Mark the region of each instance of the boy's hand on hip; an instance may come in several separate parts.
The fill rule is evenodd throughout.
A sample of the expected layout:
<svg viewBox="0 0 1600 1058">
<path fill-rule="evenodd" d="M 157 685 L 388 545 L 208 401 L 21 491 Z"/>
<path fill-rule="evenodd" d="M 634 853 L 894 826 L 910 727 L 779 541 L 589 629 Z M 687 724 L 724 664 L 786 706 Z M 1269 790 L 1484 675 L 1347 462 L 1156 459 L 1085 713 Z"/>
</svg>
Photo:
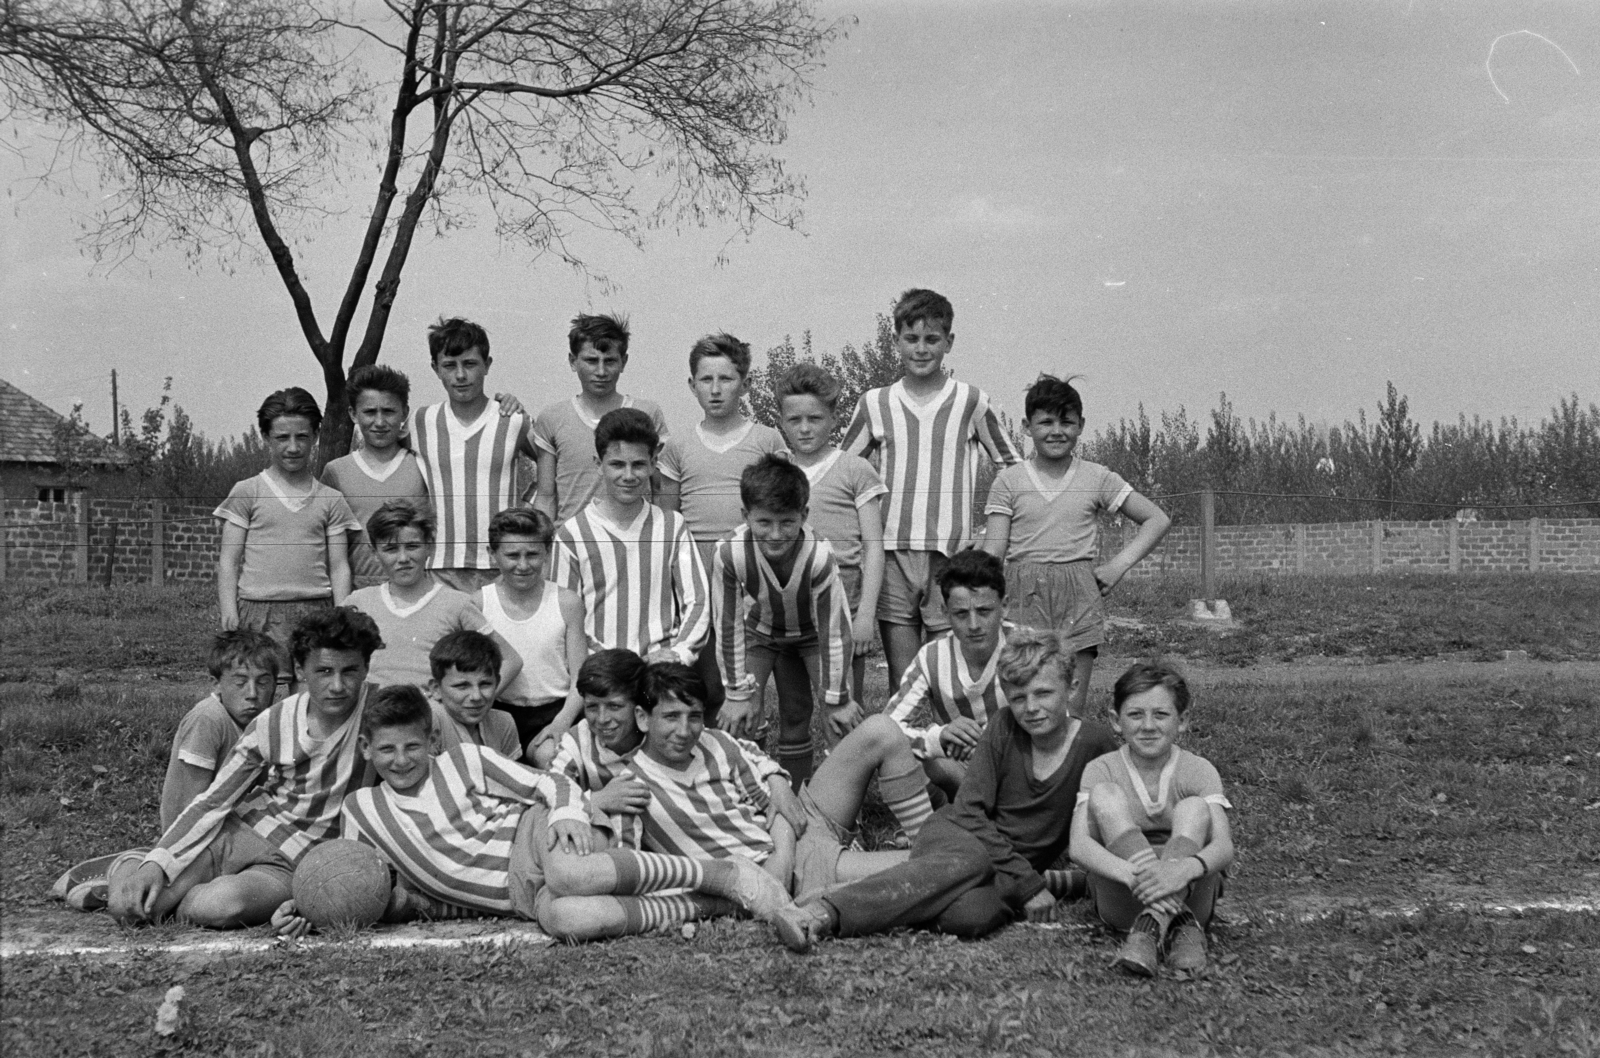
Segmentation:
<svg viewBox="0 0 1600 1058">
<path fill-rule="evenodd" d="M 1125 571 L 1114 563 L 1108 562 L 1096 567 L 1094 571 L 1094 577 L 1102 597 L 1107 596 L 1111 593 L 1123 577 Z"/>
</svg>

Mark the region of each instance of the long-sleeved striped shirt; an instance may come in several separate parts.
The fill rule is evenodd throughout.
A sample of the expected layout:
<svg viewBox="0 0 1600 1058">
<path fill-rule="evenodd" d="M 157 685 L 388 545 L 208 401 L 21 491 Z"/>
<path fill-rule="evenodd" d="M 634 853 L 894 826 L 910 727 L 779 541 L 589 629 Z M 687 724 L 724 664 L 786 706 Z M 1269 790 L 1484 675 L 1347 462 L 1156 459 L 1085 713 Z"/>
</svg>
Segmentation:
<svg viewBox="0 0 1600 1058">
<path fill-rule="evenodd" d="M 976 470 L 975 451 L 980 445 L 995 463 L 1011 467 L 1022 457 L 1008 437 L 988 396 L 977 388 L 949 378 L 941 393 L 922 405 L 908 397 L 903 382 L 870 390 L 861 397 L 840 447 L 861 457 L 881 449 L 880 472 L 887 489 L 883 546 L 888 550 L 923 550 L 954 554 L 970 541 Z"/>
<path fill-rule="evenodd" d="M 939 736 L 945 726 L 958 716 L 967 716 L 986 726 L 991 718 L 1006 702 L 997 674 L 998 660 L 1004 645 L 1003 635 L 982 671 L 975 674 L 970 671 L 958 641 L 953 635 L 945 634 L 924 645 L 917 653 L 903 675 L 898 690 L 884 708 L 911 740 L 914 752 L 921 756 L 940 757 L 945 755 Z"/>
<path fill-rule="evenodd" d="M 343 836 L 370 844 L 412 886 L 434 898 L 487 913 L 509 915 L 515 911 L 508 890 L 513 840 L 525 810 L 537 801 L 549 809 L 551 823 L 565 820 L 588 821 L 581 796 L 566 778 L 522 766 L 489 749 L 463 742 L 433 760 L 427 777 L 414 794 L 401 794 L 386 784 L 357 791 L 346 799 L 343 809 Z"/>
<path fill-rule="evenodd" d="M 143 862 L 158 864 L 170 882 L 194 862 L 215 839 L 230 813 L 296 863 L 317 842 L 337 835 L 340 807 L 351 791 L 369 783 L 375 775 L 356 750 L 362 708 L 376 685 L 366 684 L 350 717 L 324 740 L 311 737 L 308 727 L 308 694 L 303 692 L 277 703 L 250 723 L 209 787 L 178 816 Z"/>
<path fill-rule="evenodd" d="M 559 527 L 551 553 L 549 579 L 582 595 L 585 606 L 585 630 L 591 649 L 624 648 L 645 656 L 658 649 L 669 648 L 686 664 L 692 664 L 711 627 L 705 570 L 682 516 L 647 503 L 632 524 L 619 527 L 603 517 L 592 503 Z"/>
<path fill-rule="evenodd" d="M 564 776 L 585 792 L 592 794 L 602 789 L 626 767 L 628 759 L 602 746 L 586 718 L 581 720 L 564 734 L 555 757 L 550 761 L 547 771 Z"/>
<path fill-rule="evenodd" d="M 851 623 L 848 603 L 829 544 L 805 525 L 787 582 L 782 582 L 745 525 L 717 543 L 713 558 L 712 593 L 718 660 L 724 684 L 734 696 L 753 694 L 755 683 L 748 670 L 747 650 L 750 631 L 783 644 L 815 636 L 819 646 L 820 681 L 827 704 L 840 705 L 849 699 L 847 684 L 852 658 Z"/>
<path fill-rule="evenodd" d="M 627 847 L 698 858 L 726 858 L 740 855 L 761 864 L 776 848 L 768 832 L 766 815 L 771 801 L 767 783 L 775 775 L 788 782 L 788 774 L 754 744 L 713 729 L 704 730 L 688 767 L 683 772 L 670 768 L 640 752 L 633 755 L 622 775 L 647 785 L 652 796 L 645 814 L 619 817 L 621 842 Z"/>
</svg>

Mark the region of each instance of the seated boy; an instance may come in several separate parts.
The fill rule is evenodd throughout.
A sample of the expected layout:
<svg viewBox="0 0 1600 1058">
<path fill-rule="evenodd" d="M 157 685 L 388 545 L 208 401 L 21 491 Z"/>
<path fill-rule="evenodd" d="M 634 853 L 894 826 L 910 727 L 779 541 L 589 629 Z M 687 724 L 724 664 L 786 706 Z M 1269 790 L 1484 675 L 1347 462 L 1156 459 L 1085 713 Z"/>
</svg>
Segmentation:
<svg viewBox="0 0 1600 1058">
<path fill-rule="evenodd" d="M 967 763 L 987 724 L 1006 701 L 995 672 L 1003 648 L 1006 584 L 1000 560 L 982 552 L 967 549 L 953 556 L 937 580 L 952 630 L 918 649 L 885 708 L 910 739 L 930 779 L 947 800 L 954 798 L 967 769 Z"/>
<path fill-rule="evenodd" d="M 479 632 L 458 630 L 442 637 L 430 650 L 429 661 L 433 678 L 427 685 L 434 712 L 434 725 L 441 750 L 446 752 L 461 743 L 486 747 L 512 760 L 519 760 L 522 755 L 522 744 L 513 718 L 507 713 L 493 708 L 496 687 L 501 683 L 502 653 L 495 641 Z"/>
<path fill-rule="evenodd" d="M 1103 922 L 1128 932 L 1115 964 L 1136 975 L 1154 976 L 1163 940 L 1167 941 L 1167 962 L 1172 968 L 1196 972 L 1206 965 L 1205 929 L 1222 888 L 1223 871 L 1233 862 L 1234 851 L 1227 811 L 1231 807 L 1216 769 L 1207 760 L 1178 747 L 1177 741 L 1186 730 L 1190 693 L 1184 677 L 1166 661 L 1136 662 L 1114 685 L 1114 703 L 1124 747 L 1094 760 L 1085 768 L 1072 824 L 1071 858 L 1089 872 L 1089 889 Z"/>
<path fill-rule="evenodd" d="M 382 777 L 382 785 L 358 791 L 344 801 L 343 835 L 372 845 L 397 871 L 403 888 L 422 897 L 400 901 L 428 911 L 432 901 L 491 915 L 513 915 L 537 921 L 551 936 L 570 941 L 625 935 L 733 910 L 735 904 L 767 919 L 791 905 L 786 892 L 747 861 L 708 862 L 605 847 L 605 836 L 590 829 L 580 794 L 565 778 L 521 766 L 487 749 L 462 742 L 437 756 L 430 708 L 416 688 L 401 686 L 380 690 L 362 718 L 361 753 Z M 658 896 L 666 889 L 691 891 Z M 292 902 L 281 911 L 292 915 Z"/>
<path fill-rule="evenodd" d="M 340 805 L 347 793 L 368 783 L 369 772 L 357 753 L 358 716 L 371 688 L 366 681 L 369 659 L 383 644 L 373 620 L 357 610 L 342 607 L 306 614 L 290 636 L 296 677 L 306 689 L 272 706 L 248 727 L 211 785 L 182 812 L 149 854 L 126 853 L 109 869 L 111 913 L 124 924 L 158 921 L 172 915 L 212 929 L 264 924 L 289 896 L 293 867 L 314 844 L 336 833 Z"/>
<path fill-rule="evenodd" d="M 996 712 L 973 753 L 956 801 L 935 813 L 916 836 L 908 861 L 860 880 L 812 894 L 794 913 L 779 917 L 779 933 L 788 947 L 802 952 L 820 937 L 862 935 L 904 926 L 925 926 L 966 937 L 983 936 L 1020 914 L 1034 921 L 1051 917 L 1056 902 L 1042 874 L 1067 847 L 1070 818 L 1063 807 L 1076 796 L 1084 766 L 1116 744 L 1109 728 L 1077 719 L 1068 712 L 1073 660 L 1053 634 L 1024 629 L 1010 636 L 997 664 L 1010 708 Z"/>
<path fill-rule="evenodd" d="M 850 697 L 851 637 L 849 606 L 829 546 L 806 525 L 810 487 L 804 471 L 781 456 L 767 454 L 743 470 L 739 481 L 744 523 L 716 544 L 713 557 L 712 590 L 716 651 L 726 697 L 718 726 L 735 736 L 763 740 L 767 731 L 766 689 L 769 677 L 777 670 L 779 729 L 776 760 L 789 774 L 796 791 L 813 774 L 814 754 L 811 730 L 816 691 L 820 690 L 828 708 L 829 731 L 836 740 L 861 721 L 860 707 Z"/>
<path fill-rule="evenodd" d="M 567 778 L 589 795 L 591 806 L 602 815 L 637 814 L 648 805 L 648 792 L 635 780 L 618 778 L 642 739 L 634 710 L 643 701 L 647 666 L 638 655 L 629 650 L 607 649 L 591 654 L 579 669 L 576 686 L 584 702 L 582 718 L 564 735 L 548 769 Z"/>
<path fill-rule="evenodd" d="M 160 803 L 160 819 L 163 830 L 170 826 L 187 805 L 208 788 L 249 722 L 274 702 L 280 659 L 276 643 L 264 633 L 233 629 L 215 636 L 207 660 L 213 683 L 212 693 L 195 705 L 181 720 L 172 742 Z M 59 877 L 50 894 L 79 910 L 92 911 L 105 907 L 109 893 L 105 872 L 120 854 L 110 854 L 79 863 Z"/>
</svg>

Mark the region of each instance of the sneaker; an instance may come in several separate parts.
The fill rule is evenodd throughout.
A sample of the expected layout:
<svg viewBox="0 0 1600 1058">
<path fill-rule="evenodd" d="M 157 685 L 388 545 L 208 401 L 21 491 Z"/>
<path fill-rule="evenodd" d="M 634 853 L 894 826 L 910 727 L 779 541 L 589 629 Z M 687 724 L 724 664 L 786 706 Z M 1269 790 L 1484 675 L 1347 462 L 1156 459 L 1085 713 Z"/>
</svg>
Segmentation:
<svg viewBox="0 0 1600 1058">
<path fill-rule="evenodd" d="M 735 879 L 728 896 L 754 917 L 763 921 L 773 922 L 778 914 L 793 907 L 793 903 L 783 885 L 752 861 L 741 857 L 731 857 L 730 862 L 734 865 Z"/>
<path fill-rule="evenodd" d="M 106 877 L 113 862 L 122 854 L 113 853 L 83 861 L 70 868 L 59 877 L 51 888 L 49 894 L 51 899 L 66 900 L 70 891 L 83 884 Z"/>
<path fill-rule="evenodd" d="M 1153 917 L 1146 913 L 1140 913 L 1119 950 L 1112 965 L 1136 976 L 1151 977 L 1156 976 L 1159 958 L 1159 938 L 1160 928 Z"/>
<path fill-rule="evenodd" d="M 1167 956 L 1167 963 L 1171 968 L 1196 973 L 1204 969 L 1207 962 L 1207 944 L 1205 932 L 1192 915 L 1186 913 L 1170 928 Z"/>
<path fill-rule="evenodd" d="M 833 927 L 833 918 L 828 906 L 820 901 L 801 905 L 792 905 L 779 911 L 772 921 L 782 942 L 792 951 L 802 953 L 808 952 L 815 942 L 831 934 Z"/>
<path fill-rule="evenodd" d="M 64 898 L 66 905 L 78 911 L 91 912 L 102 910 L 108 905 L 109 889 L 109 880 L 102 876 L 75 885 L 68 892 Z"/>
</svg>

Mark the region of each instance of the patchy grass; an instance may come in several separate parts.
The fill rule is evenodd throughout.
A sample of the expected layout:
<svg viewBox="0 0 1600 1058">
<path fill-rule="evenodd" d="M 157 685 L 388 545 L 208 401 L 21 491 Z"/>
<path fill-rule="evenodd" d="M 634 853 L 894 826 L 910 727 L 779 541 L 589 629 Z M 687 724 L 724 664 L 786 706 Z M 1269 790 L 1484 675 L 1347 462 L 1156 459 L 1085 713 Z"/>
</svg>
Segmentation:
<svg viewBox="0 0 1600 1058">
<path fill-rule="evenodd" d="M 47 585 L 0 581 L 0 681 L 50 681 L 65 673 L 116 673 L 119 679 L 189 678 L 201 670 L 209 640 L 219 627 L 214 587 L 203 583 L 161 588 L 149 585 Z"/>
</svg>

